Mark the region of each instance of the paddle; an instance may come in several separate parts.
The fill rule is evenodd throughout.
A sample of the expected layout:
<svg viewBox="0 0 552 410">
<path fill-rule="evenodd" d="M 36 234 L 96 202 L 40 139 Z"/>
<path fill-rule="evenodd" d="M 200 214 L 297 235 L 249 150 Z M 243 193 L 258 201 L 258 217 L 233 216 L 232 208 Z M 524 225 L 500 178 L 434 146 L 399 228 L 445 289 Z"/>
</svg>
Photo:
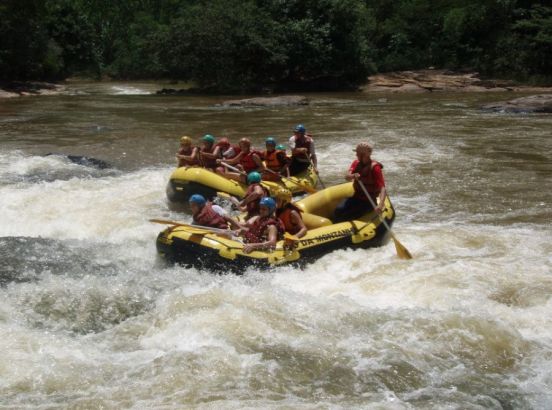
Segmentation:
<svg viewBox="0 0 552 410">
<path fill-rule="evenodd" d="M 381 221 L 390 234 L 394 242 L 397 254 L 398 257 L 402 259 L 412 259 L 412 255 L 410 253 L 400 242 L 395 236 L 390 227 L 387 223 L 384 218 L 383 218 L 378 214 Z M 376 208 L 376 204 L 367 191 L 367 189 L 359 178 L 355 178 L 361 188 L 366 196 L 369 200 L 374 209 Z"/>
<path fill-rule="evenodd" d="M 318 181 L 324 190 L 325 188 L 326 190 L 326 186 L 322 180 L 316 167 L 315 167 L 313 162 L 311 158 L 310 160 L 310 163 L 313 170 L 316 170 L 316 173 L 318 177 Z"/>
<path fill-rule="evenodd" d="M 168 225 L 181 226 L 189 228 L 189 230 L 193 230 L 195 234 L 202 234 L 204 235 L 209 233 L 213 233 L 225 236 L 229 235 L 234 238 L 235 237 L 234 233 L 230 230 L 204 226 L 195 225 L 168 220 L 162 219 L 149 219 L 150 222 Z"/>
<path fill-rule="evenodd" d="M 283 176 L 278 173 L 267 168 L 265 170 L 275 175 L 277 175 L 281 178 L 289 181 L 299 186 L 305 190 L 305 192 L 310 193 L 314 193 L 318 191 L 315 188 L 305 184 L 299 181 L 297 181 L 289 177 L 287 177 Z"/>
<path fill-rule="evenodd" d="M 219 163 L 221 164 L 225 167 L 242 175 L 247 175 L 245 172 L 239 169 L 238 168 L 226 163 L 222 161 Z"/>
</svg>

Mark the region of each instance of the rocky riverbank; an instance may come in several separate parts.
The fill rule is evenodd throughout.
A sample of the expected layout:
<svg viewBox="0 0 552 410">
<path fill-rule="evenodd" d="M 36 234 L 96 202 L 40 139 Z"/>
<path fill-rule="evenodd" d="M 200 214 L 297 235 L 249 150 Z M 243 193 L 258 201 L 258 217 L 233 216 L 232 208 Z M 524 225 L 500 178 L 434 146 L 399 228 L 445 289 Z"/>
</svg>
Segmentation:
<svg viewBox="0 0 552 410">
<path fill-rule="evenodd" d="M 486 79 L 481 79 L 478 73 L 473 72 L 467 73 L 461 73 L 444 70 L 425 69 L 425 70 L 396 72 L 377 74 L 369 77 L 367 83 L 361 87 L 361 91 L 368 93 L 375 92 L 444 92 L 492 92 L 515 91 L 540 92 L 552 92 L 552 87 L 535 87 L 519 85 L 512 81 L 508 80 Z"/>
<path fill-rule="evenodd" d="M 9 98 L 33 95 L 56 95 L 65 90 L 65 86 L 59 84 L 44 82 L 27 82 L 13 81 L 15 82 L 0 83 L 0 98 Z"/>
</svg>

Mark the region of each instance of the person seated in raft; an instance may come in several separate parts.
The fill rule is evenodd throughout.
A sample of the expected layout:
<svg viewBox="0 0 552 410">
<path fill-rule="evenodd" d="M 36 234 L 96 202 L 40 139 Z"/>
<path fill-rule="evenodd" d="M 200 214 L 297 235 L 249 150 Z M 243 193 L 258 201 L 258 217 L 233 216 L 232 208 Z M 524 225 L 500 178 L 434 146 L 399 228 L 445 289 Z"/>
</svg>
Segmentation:
<svg viewBox="0 0 552 410">
<path fill-rule="evenodd" d="M 282 151 L 285 156 L 285 157 L 288 162 L 289 163 L 291 159 L 287 154 L 286 150 L 286 146 L 282 144 L 278 144 L 276 147 L 277 152 L 278 151 Z"/>
<path fill-rule="evenodd" d="M 282 222 L 286 231 L 298 238 L 303 237 L 307 232 L 307 228 L 304 223 L 301 214 L 302 210 L 293 204 L 291 203 L 292 195 L 288 189 L 280 188 L 275 194 L 276 202 L 277 206 L 276 211 L 276 215 Z"/>
<path fill-rule="evenodd" d="M 265 140 L 266 150 L 260 155 L 264 162 L 264 167 L 262 175 L 262 179 L 265 181 L 273 181 L 277 182 L 281 181 L 281 175 L 289 177 L 289 162 L 285 152 L 276 149 L 276 141 L 273 137 L 269 137 Z"/>
<path fill-rule="evenodd" d="M 208 201 L 201 194 L 195 194 L 190 197 L 189 202 L 193 218 L 193 224 L 201 226 L 223 229 L 228 229 L 228 222 L 233 226 L 239 226 L 236 221 L 227 215 L 223 208 Z"/>
<path fill-rule="evenodd" d="M 255 171 L 248 174 L 247 178 L 248 188 L 245 194 L 243 199 L 236 204 L 241 212 L 247 212 L 246 219 L 248 219 L 254 216 L 259 214 L 259 204 L 262 197 L 268 196 L 268 192 L 261 184 L 262 179 L 260 173 Z"/>
<path fill-rule="evenodd" d="M 192 146 L 192 142 L 191 138 L 187 136 L 183 136 L 180 140 L 180 146 L 177 152 L 176 156 L 178 163 L 177 165 L 178 167 L 199 165 L 198 152 L 198 148 Z"/>
<path fill-rule="evenodd" d="M 290 175 L 295 175 L 308 169 L 308 167 L 312 164 L 315 172 L 318 173 L 317 166 L 317 160 L 314 143 L 312 136 L 306 133 L 306 128 L 301 123 L 294 128 L 294 133 L 289 140 L 289 146 L 291 150 L 291 162 L 289 168 Z"/>
<path fill-rule="evenodd" d="M 202 137 L 201 142 L 201 146 L 199 152 L 199 157 L 202 167 L 214 172 L 217 166 L 216 160 L 221 158 L 221 150 L 219 146 L 215 144 L 215 139 L 211 134 L 207 134 Z"/>
<path fill-rule="evenodd" d="M 246 138 L 242 138 L 239 143 L 239 147 L 241 151 L 236 157 L 225 161 L 217 160 L 217 164 L 227 164 L 241 171 L 242 172 L 230 171 L 226 170 L 221 174 L 227 178 L 242 182 L 246 182 L 246 175 L 254 171 L 260 172 L 263 168 L 262 160 L 256 150 L 252 149 L 250 140 Z"/>
<path fill-rule="evenodd" d="M 232 145 L 227 137 L 222 137 L 216 145 L 219 149 L 220 156 L 216 159 L 220 159 L 225 162 L 230 159 L 236 157 L 241 151 L 238 145 Z M 217 165 L 215 172 L 221 174 L 225 173 L 226 169 L 221 165 Z"/>
<path fill-rule="evenodd" d="M 347 198 L 338 205 L 335 210 L 333 219 L 334 223 L 355 219 L 373 209 L 379 214 L 382 212 L 386 195 L 386 190 L 382 171 L 383 165 L 376 161 L 372 160 L 371 156 L 373 149 L 369 143 L 365 142 L 359 143 L 354 151 L 356 151 L 357 159 L 353 161 L 345 177 L 346 180 L 353 182 L 354 193 L 352 197 Z M 360 184 L 361 182 L 364 186 L 375 204 L 378 204 L 375 209 L 365 194 Z"/>
<path fill-rule="evenodd" d="M 261 250 L 270 251 L 275 248 L 277 241 L 282 240 L 284 235 L 284 227 L 281 221 L 274 214 L 276 207 L 276 203 L 274 199 L 270 197 L 263 197 L 260 202 L 260 213 L 246 221 L 238 231 L 238 234 L 243 237 L 246 243 L 243 249 L 244 253 L 249 253 L 255 250 Z"/>
</svg>

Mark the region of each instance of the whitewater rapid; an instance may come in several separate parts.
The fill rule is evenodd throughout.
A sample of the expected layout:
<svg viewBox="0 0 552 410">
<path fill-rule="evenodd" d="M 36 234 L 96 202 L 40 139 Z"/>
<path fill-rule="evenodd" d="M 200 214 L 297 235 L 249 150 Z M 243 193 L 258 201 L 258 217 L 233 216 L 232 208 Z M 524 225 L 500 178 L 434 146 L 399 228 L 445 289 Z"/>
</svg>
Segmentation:
<svg viewBox="0 0 552 410">
<path fill-rule="evenodd" d="M 47 156 L 9 147 L 0 151 L 0 351 L 0 408 L 299 408 L 394 408 L 528 408 L 547 409 L 552 403 L 551 389 L 552 349 L 552 253 L 548 193 L 529 182 L 530 193 L 509 178 L 511 169 L 493 168 L 484 156 L 501 149 L 488 145 L 479 156 L 470 151 L 482 143 L 472 135 L 448 141 L 414 131 L 402 139 L 377 121 L 373 119 L 346 117 L 369 128 L 379 143 L 378 158 L 383 164 L 398 215 L 394 232 L 415 257 L 411 262 L 397 259 L 392 243 L 379 249 L 335 251 L 301 270 L 283 266 L 265 273 L 251 268 L 241 276 L 211 274 L 206 271 L 164 264 L 156 255 L 155 238 L 163 226 L 149 223 L 150 217 L 190 221 L 190 215 L 167 210 L 164 187 L 173 168 L 171 163 L 131 166 L 115 161 L 107 168 L 76 164 L 62 155 Z M 340 182 L 344 166 L 352 157 L 351 145 L 363 139 L 362 133 L 322 132 L 318 146 L 321 175 L 327 184 Z M 528 161 L 515 165 L 525 181 L 537 180 L 540 185 L 549 172 L 542 162 L 529 167 Z M 445 120 L 431 131 L 442 136 L 447 125 Z M 463 161 L 471 157 L 471 166 L 458 177 Z M 485 190 L 463 192 L 477 181 Z M 513 198 L 502 196 L 502 189 L 517 192 Z M 443 104 L 442 110 L 465 109 Z"/>
</svg>

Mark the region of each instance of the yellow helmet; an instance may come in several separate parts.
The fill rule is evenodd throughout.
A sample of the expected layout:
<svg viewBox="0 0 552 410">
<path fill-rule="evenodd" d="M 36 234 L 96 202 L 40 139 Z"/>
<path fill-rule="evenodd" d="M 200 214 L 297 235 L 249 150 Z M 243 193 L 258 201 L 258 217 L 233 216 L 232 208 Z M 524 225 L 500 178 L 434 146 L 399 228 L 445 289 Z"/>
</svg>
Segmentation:
<svg viewBox="0 0 552 410">
<path fill-rule="evenodd" d="M 191 138 L 187 136 L 182 136 L 180 140 L 180 143 L 184 145 L 190 145 L 192 142 Z"/>
<path fill-rule="evenodd" d="M 292 194 L 290 190 L 283 188 L 279 188 L 274 194 L 274 195 L 277 200 L 281 200 L 285 202 L 286 203 L 290 202 L 292 198 Z"/>
</svg>

